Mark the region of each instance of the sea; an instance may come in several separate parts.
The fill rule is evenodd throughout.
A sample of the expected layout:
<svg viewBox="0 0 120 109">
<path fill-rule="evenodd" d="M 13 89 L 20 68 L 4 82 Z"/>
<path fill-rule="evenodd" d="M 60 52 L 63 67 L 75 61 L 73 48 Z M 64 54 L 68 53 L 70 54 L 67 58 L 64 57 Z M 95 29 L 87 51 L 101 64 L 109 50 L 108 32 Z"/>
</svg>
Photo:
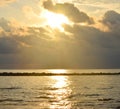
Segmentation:
<svg viewBox="0 0 120 109">
<path fill-rule="evenodd" d="M 19 73 L 34 73 L 32 72 L 39 73 L 45 72 L 48 73 L 52 73 L 57 74 L 55 75 L 47 75 L 47 74 L 43 76 L 0 76 L 0 109 L 120 109 L 120 75 L 74 75 L 75 72 L 76 73 L 107 73 L 116 73 L 120 72 L 120 69 L 28 69 L 24 70 L 18 69 L 2 69 L 1 68 L 0 73 L 6 72 Z M 72 73 L 73 75 L 56 75 L 59 74 L 60 73 Z"/>
</svg>

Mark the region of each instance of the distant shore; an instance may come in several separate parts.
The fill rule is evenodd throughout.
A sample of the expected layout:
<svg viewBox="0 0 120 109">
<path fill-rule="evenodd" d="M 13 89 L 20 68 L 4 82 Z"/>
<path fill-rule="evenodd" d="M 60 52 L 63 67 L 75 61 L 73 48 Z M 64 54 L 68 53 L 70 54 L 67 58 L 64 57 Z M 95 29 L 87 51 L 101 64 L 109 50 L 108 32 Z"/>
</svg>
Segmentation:
<svg viewBox="0 0 120 109">
<path fill-rule="evenodd" d="M 0 72 L 0 76 L 73 76 L 77 75 L 81 76 L 84 75 L 82 76 L 87 75 L 85 76 L 89 75 L 93 76 L 91 75 L 120 75 L 120 72 L 114 73 L 106 73 L 102 72 L 98 73 L 48 73 L 44 72 L 40 73 L 32 72 L 34 73 L 24 72 L 23 73 L 17 72 L 16 73 L 10 72 L 2 72 L 1 74 Z"/>
</svg>

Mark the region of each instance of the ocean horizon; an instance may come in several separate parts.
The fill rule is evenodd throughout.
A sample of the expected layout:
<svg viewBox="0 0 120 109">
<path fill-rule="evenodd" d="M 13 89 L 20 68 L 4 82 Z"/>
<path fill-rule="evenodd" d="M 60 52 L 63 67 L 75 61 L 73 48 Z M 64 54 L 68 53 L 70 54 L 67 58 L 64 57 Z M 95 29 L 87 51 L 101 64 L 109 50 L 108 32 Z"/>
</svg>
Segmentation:
<svg viewBox="0 0 120 109">
<path fill-rule="evenodd" d="M 6 72 L 7 73 L 47 73 L 45 74 L 50 73 L 57 74 L 61 73 L 62 75 L 62 73 L 67 74 L 67 73 L 71 74 L 78 73 L 120 73 L 120 69 L 0 69 L 0 73 Z"/>
</svg>

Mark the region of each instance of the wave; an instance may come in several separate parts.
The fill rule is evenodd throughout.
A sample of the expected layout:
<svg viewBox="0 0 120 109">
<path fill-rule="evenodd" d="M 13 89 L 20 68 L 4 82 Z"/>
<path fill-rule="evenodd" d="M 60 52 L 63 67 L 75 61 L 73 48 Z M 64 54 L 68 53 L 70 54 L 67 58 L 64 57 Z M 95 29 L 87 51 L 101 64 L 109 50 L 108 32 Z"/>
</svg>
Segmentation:
<svg viewBox="0 0 120 109">
<path fill-rule="evenodd" d="M 20 87 L 9 87 L 5 88 L 0 88 L 0 90 L 12 90 L 23 89 Z"/>
<path fill-rule="evenodd" d="M 24 100 L 18 99 L 12 99 L 8 98 L 6 99 L 0 99 L 0 102 L 22 102 Z"/>
<path fill-rule="evenodd" d="M 102 99 L 98 99 L 98 101 L 113 101 L 115 99 L 109 98 L 100 98 Z"/>
</svg>

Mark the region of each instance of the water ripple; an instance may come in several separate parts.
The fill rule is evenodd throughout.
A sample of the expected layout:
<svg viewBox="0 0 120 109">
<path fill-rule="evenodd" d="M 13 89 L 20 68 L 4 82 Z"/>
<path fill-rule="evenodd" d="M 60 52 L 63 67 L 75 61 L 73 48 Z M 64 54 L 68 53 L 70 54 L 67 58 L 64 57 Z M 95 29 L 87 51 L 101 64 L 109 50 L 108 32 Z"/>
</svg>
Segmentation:
<svg viewBox="0 0 120 109">
<path fill-rule="evenodd" d="M 6 99 L 0 99 L 0 102 L 22 102 L 24 100 L 20 99 L 14 99 L 8 98 Z"/>
</svg>

